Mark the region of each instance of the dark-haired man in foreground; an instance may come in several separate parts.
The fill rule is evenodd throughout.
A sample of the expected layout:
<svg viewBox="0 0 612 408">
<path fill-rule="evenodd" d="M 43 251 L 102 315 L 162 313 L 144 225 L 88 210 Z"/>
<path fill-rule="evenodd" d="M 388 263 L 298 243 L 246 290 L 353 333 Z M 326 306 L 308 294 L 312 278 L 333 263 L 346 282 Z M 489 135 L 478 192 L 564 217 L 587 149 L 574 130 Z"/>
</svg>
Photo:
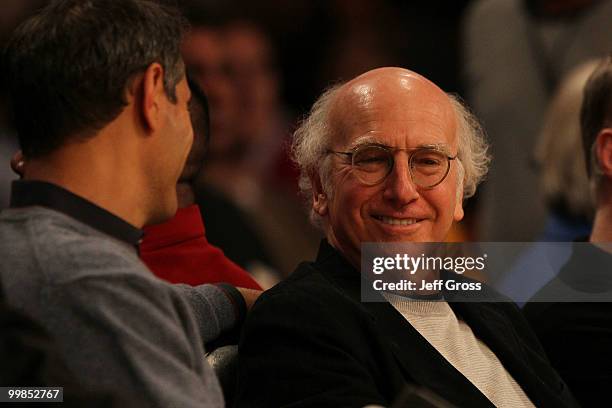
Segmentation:
<svg viewBox="0 0 612 408">
<path fill-rule="evenodd" d="M 170 285 L 159 280 L 138 260 L 137 249 L 143 226 L 171 218 L 177 209 L 176 185 L 192 143 L 192 131 L 188 109 L 190 96 L 179 51 L 184 24 L 178 13 L 147 0 L 66 0 L 53 2 L 17 29 L 5 52 L 6 72 L 20 146 L 27 161 L 23 180 L 14 182 L 10 209 L 0 214 L 0 273 L 8 304 L 40 322 L 55 339 L 67 366 L 85 386 L 111 388 L 148 406 L 177 407 L 223 406 L 223 398 L 216 378 L 204 359 L 203 344 L 236 325 L 250 300 L 233 287 Z"/>
</svg>

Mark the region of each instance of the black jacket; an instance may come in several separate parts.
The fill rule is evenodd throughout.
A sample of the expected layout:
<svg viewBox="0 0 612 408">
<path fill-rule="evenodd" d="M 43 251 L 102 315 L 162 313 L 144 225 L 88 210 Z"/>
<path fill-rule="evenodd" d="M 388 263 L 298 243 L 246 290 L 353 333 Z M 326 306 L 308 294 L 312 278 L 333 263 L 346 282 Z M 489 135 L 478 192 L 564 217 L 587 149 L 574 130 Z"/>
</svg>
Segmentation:
<svg viewBox="0 0 612 408">
<path fill-rule="evenodd" d="M 488 399 L 445 359 L 388 303 L 360 303 L 360 275 L 337 251 L 324 241 L 315 263 L 302 263 L 288 279 L 262 295 L 247 319 L 239 349 L 239 378 L 236 407 L 362 407 L 368 404 L 391 405 L 407 383 L 414 383 L 428 388 L 455 405 L 469 407 L 493 406 Z M 452 308 L 472 329 L 475 335 L 488 345 L 537 407 L 574 406 L 573 398 L 560 378 L 550 366 L 539 343 L 514 303 L 453 303 L 451 294 L 445 294 Z"/>
<path fill-rule="evenodd" d="M 543 345 L 553 365 L 568 385 L 581 405 L 587 407 L 596 407 L 604 405 L 609 401 L 609 390 L 612 385 L 612 255 L 593 245 L 585 243 L 576 243 L 571 258 L 558 275 L 540 290 L 525 307 L 523 311 Z"/>
</svg>

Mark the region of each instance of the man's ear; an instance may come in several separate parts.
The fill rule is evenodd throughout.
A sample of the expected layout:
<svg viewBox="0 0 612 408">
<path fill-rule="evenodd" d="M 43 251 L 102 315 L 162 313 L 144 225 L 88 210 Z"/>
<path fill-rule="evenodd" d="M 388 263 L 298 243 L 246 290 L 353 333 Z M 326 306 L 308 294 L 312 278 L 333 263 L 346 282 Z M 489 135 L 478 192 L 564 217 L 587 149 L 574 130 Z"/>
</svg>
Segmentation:
<svg viewBox="0 0 612 408">
<path fill-rule="evenodd" d="M 328 198 L 322 187 L 322 183 L 319 174 L 314 173 L 309 176 L 311 181 L 312 187 L 313 210 L 321 217 L 327 215 L 328 209 Z"/>
<path fill-rule="evenodd" d="M 26 164 L 24 156 L 21 150 L 18 150 L 12 157 L 10 161 L 10 165 L 12 170 L 21 178 L 23 178 L 25 173 L 25 164 Z"/>
<path fill-rule="evenodd" d="M 461 177 L 457 183 L 457 189 L 453 219 L 456 223 L 462 220 L 464 216 L 463 203 L 463 177 L 464 171 L 462 167 L 460 172 L 459 170 L 457 177 Z"/>
<path fill-rule="evenodd" d="M 463 201 L 461 197 L 459 197 L 456 201 L 453 218 L 455 222 L 459 222 L 463 219 L 464 215 L 463 204 L 462 206 Z"/>
<path fill-rule="evenodd" d="M 155 130 L 160 127 L 162 119 L 161 113 L 163 104 L 167 99 L 164 86 L 164 68 L 158 63 L 152 63 L 146 69 L 142 77 L 142 98 L 139 102 L 137 98 L 135 99 L 140 105 L 145 128 L 149 130 Z"/>
<path fill-rule="evenodd" d="M 598 160 L 601 170 L 606 177 L 612 180 L 612 128 L 606 128 L 601 130 L 597 136 L 595 143 L 596 144 L 595 149 L 596 159 Z"/>
</svg>

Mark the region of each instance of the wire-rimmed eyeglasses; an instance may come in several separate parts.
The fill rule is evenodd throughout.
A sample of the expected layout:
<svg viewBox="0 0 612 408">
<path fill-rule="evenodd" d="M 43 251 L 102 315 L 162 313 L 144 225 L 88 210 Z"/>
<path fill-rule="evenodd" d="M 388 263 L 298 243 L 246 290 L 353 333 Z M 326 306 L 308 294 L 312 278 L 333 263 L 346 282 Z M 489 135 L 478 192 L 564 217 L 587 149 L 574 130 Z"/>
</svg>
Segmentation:
<svg viewBox="0 0 612 408">
<path fill-rule="evenodd" d="M 359 180 L 366 185 L 375 185 L 383 181 L 392 171 L 395 164 L 395 152 L 400 151 L 408 152 L 409 171 L 412 181 L 421 188 L 433 188 L 442 182 L 448 174 L 450 169 L 450 161 L 456 159 L 457 156 L 452 157 L 435 147 L 403 148 L 394 148 L 379 144 L 365 144 L 346 152 L 330 150 L 326 153 L 345 156 L 351 160 L 352 169 Z"/>
</svg>

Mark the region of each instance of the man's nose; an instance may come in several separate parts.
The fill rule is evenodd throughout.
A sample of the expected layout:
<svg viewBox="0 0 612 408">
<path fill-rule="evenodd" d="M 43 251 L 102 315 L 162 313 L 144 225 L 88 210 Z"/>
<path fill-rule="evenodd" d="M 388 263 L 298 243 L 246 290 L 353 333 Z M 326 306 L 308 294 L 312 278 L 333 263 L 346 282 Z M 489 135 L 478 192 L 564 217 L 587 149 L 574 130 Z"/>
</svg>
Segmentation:
<svg viewBox="0 0 612 408">
<path fill-rule="evenodd" d="M 403 206 L 417 199 L 419 195 L 417 188 L 412 179 L 410 174 L 408 157 L 404 154 L 398 154 L 395 158 L 395 162 L 392 170 L 384 182 L 385 183 L 383 197 L 388 200 L 399 206 Z"/>
</svg>

